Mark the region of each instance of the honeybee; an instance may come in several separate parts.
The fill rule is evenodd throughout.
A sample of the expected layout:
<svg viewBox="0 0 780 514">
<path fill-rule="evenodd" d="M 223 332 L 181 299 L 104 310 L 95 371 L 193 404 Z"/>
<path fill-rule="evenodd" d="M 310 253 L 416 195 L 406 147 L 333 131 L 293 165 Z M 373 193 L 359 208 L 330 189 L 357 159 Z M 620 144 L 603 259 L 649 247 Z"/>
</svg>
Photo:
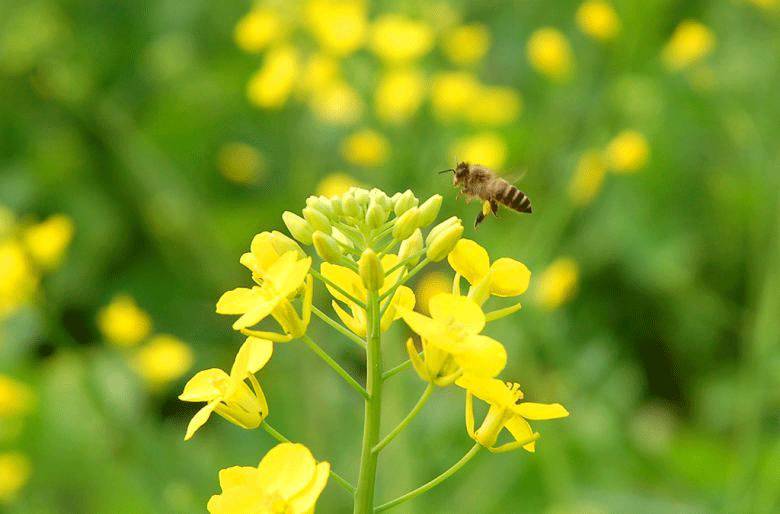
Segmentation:
<svg viewBox="0 0 780 514">
<path fill-rule="evenodd" d="M 532 213 L 532 208 L 530 200 L 527 195 L 486 167 L 479 164 L 470 164 L 466 162 L 459 162 L 456 167 L 440 171 L 439 174 L 453 172 L 453 185 L 460 188 L 460 192 L 466 196 L 468 202 L 475 198 L 482 200 L 483 206 L 475 221 L 476 229 L 490 212 L 497 214 L 499 204 L 521 213 Z"/>
</svg>

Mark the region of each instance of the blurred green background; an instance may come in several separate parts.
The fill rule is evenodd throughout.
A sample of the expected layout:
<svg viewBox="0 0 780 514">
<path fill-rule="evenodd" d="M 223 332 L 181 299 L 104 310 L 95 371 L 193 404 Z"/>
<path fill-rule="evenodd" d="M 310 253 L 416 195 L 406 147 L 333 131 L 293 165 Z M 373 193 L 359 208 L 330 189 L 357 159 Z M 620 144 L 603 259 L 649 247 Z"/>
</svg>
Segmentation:
<svg viewBox="0 0 780 514">
<path fill-rule="evenodd" d="M 442 216 L 463 216 L 467 234 L 497 256 L 523 260 L 535 274 L 521 313 L 490 326 L 511 356 L 503 376 L 519 381 L 530 399 L 562 402 L 572 414 L 565 420 L 541 424 L 537 453 L 484 454 L 434 492 L 398 508 L 398 512 L 693 513 L 780 512 L 780 94 L 780 5 L 772 0 L 557 2 L 276 2 L 0 0 L 0 492 L 7 512 L 203 512 L 209 496 L 218 492 L 217 471 L 226 466 L 255 464 L 273 443 L 263 431 L 246 431 L 215 418 L 187 444 L 181 438 L 195 406 L 175 399 L 187 377 L 200 368 L 229 367 L 241 338 L 213 308 L 221 292 L 250 283 L 238 259 L 258 231 L 280 229 L 283 210 L 299 211 L 310 193 L 329 194 L 353 182 L 394 192 L 411 188 L 421 199 L 438 192 L 446 196 Z M 363 405 L 314 355 L 294 343 L 280 349 L 260 378 L 269 400 L 273 425 L 351 478 L 356 475 Z M 378 498 L 384 501 L 429 479 L 456 461 L 471 444 L 463 426 L 463 391 L 451 387 L 437 392 L 419 418 L 381 457 Z M 477 160 L 518 177 L 536 208 L 532 217 L 505 212 L 472 230 L 478 207 L 456 200 L 448 178 L 434 172 L 453 165 L 456 158 Z M 388 382 L 387 428 L 409 410 L 424 386 L 411 370 Z M 360 355 L 342 338 L 315 321 L 310 331 L 354 376 L 362 376 Z M 99 314 L 116 298 L 132 307 L 118 314 L 142 340 L 113 345 Z M 320 512 L 348 512 L 350 503 L 344 492 L 330 484 L 319 502 Z M 422 300 L 452 274 L 445 262 L 418 280 Z M 385 343 L 388 362 L 402 361 L 406 328 L 398 322 Z M 175 337 L 157 353 L 160 334 Z M 316 304 L 331 309 L 322 291 Z"/>
</svg>

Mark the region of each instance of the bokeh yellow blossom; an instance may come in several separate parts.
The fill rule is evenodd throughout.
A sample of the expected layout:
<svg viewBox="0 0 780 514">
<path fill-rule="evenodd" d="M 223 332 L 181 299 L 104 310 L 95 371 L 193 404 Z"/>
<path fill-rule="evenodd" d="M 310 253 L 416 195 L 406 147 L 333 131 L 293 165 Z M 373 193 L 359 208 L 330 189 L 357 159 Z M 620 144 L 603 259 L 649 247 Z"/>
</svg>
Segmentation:
<svg viewBox="0 0 780 514">
<path fill-rule="evenodd" d="M 324 178 L 320 180 L 315 189 L 317 194 L 329 198 L 341 195 L 353 187 L 359 187 L 360 183 L 348 174 L 341 172 L 336 172 L 326 175 Z"/>
<path fill-rule="evenodd" d="M 255 105 L 262 108 L 279 108 L 284 106 L 295 86 L 300 73 L 301 66 L 297 50 L 288 44 L 270 50 L 266 55 L 262 66 L 250 79 L 247 86 L 247 94 L 250 101 Z"/>
<path fill-rule="evenodd" d="M 153 337 L 142 347 L 136 353 L 133 358 L 133 367 L 151 388 L 156 388 L 162 386 L 183 376 L 191 368 L 193 361 L 193 354 L 189 346 L 179 339 L 170 335 L 161 334 Z"/>
<path fill-rule="evenodd" d="M 503 137 L 496 133 L 492 132 L 485 132 L 458 140 L 451 148 L 451 154 L 460 160 L 472 163 L 478 163 L 493 169 L 500 170 L 505 163 L 507 156 L 507 146 Z"/>
<path fill-rule="evenodd" d="M 432 81 L 431 98 L 434 114 L 442 120 L 450 120 L 460 117 L 465 110 L 479 94 L 481 86 L 476 76 L 469 72 L 443 72 L 434 76 Z"/>
<path fill-rule="evenodd" d="M 45 269 L 52 269 L 58 266 L 73 236 L 74 228 L 73 221 L 67 216 L 59 214 L 50 217 L 44 221 L 26 228 L 23 233 L 23 240 L 30 255 L 35 263 Z"/>
<path fill-rule="evenodd" d="M 370 129 L 364 129 L 351 134 L 342 142 L 341 149 L 342 156 L 348 163 L 359 166 L 372 167 L 382 165 L 387 159 L 390 149 L 387 139 L 379 133 Z"/>
<path fill-rule="evenodd" d="M 431 49 L 434 43 L 434 30 L 424 22 L 415 20 L 396 14 L 384 14 L 377 18 L 371 30 L 370 45 L 371 50 L 382 60 L 396 64 L 413 61 L 427 54 Z"/>
<path fill-rule="evenodd" d="M 451 291 L 452 281 L 446 274 L 436 271 L 432 271 L 422 276 L 418 282 L 416 288 L 416 297 L 419 308 L 424 314 L 429 314 L 428 306 L 431 298 L 441 293 L 446 293 Z"/>
<path fill-rule="evenodd" d="M 285 34 L 286 30 L 285 24 L 281 17 L 275 11 L 268 7 L 257 6 L 240 19 L 235 28 L 234 33 L 234 38 L 238 47 L 247 52 L 254 53 L 258 53 L 265 49 L 271 43 L 282 38 Z"/>
<path fill-rule="evenodd" d="M 518 92 L 512 88 L 500 86 L 481 86 L 477 94 L 465 108 L 466 117 L 474 124 L 496 126 L 509 124 L 517 119 L 521 111 L 522 101 Z"/>
<path fill-rule="evenodd" d="M 639 170 L 645 166 L 649 157 L 650 151 L 648 143 L 644 136 L 640 132 L 633 130 L 624 130 L 608 143 L 605 152 L 608 167 L 611 171 L 621 174 L 633 173 Z"/>
<path fill-rule="evenodd" d="M 591 150 L 584 153 L 578 161 L 573 175 L 570 181 L 568 189 L 569 196 L 575 206 L 585 206 L 592 202 L 598 194 L 602 187 L 607 170 L 606 162 L 601 152 L 595 150 Z"/>
<path fill-rule="evenodd" d="M 365 40 L 368 23 L 367 18 L 366 2 L 362 0 L 309 0 L 306 5 L 306 22 L 311 32 L 323 50 L 338 56 L 343 56 L 353 53 L 362 46 Z"/>
<path fill-rule="evenodd" d="M 380 77 L 375 93 L 375 107 L 378 118 L 386 122 L 397 123 L 406 121 L 417 112 L 424 98 L 426 91 L 426 82 L 424 76 L 419 70 L 411 68 L 389 70 Z"/>
<path fill-rule="evenodd" d="M 31 475 L 32 469 L 29 459 L 23 454 L 16 452 L 5 452 L 0 454 L 0 502 L 6 503 L 13 500 L 28 481 Z"/>
<path fill-rule="evenodd" d="M 560 307 L 572 299 L 575 295 L 579 279 L 579 267 L 577 263 L 574 259 L 566 257 L 562 257 L 557 259 L 544 270 L 538 280 L 535 297 L 538 304 L 543 308 L 547 310 L 553 310 Z"/>
<path fill-rule="evenodd" d="M 302 71 L 302 76 L 298 87 L 303 92 L 309 94 L 326 87 L 339 79 L 340 71 L 340 67 L 338 59 L 332 56 L 321 53 L 317 53 L 308 57 Z"/>
<path fill-rule="evenodd" d="M 534 32 L 529 38 L 526 49 L 528 60 L 535 70 L 553 80 L 560 81 L 567 79 L 571 74 L 573 66 L 572 52 L 567 38 L 557 29 L 550 27 L 544 27 Z"/>
<path fill-rule="evenodd" d="M 0 418 L 6 418 L 24 415 L 30 412 L 34 406 L 35 402 L 35 395 L 32 389 L 25 384 L 6 375 L 0 375 Z"/>
<path fill-rule="evenodd" d="M 151 319 L 147 313 L 138 307 L 134 300 L 126 295 L 118 295 L 111 300 L 110 304 L 100 310 L 97 317 L 98 327 L 104 338 L 110 343 L 124 347 L 137 345 L 149 335 L 152 327 Z"/>
<path fill-rule="evenodd" d="M 252 146 L 244 143 L 236 142 L 224 144 L 220 149 L 217 156 L 217 168 L 223 177 L 233 182 L 241 184 L 249 184 L 259 182 L 265 171 L 265 161 L 261 153 Z"/>
<path fill-rule="evenodd" d="M 351 125 L 360 119 L 364 108 L 362 100 L 357 91 L 344 81 L 337 80 L 319 90 L 313 92 L 310 101 L 310 107 L 316 117 L 327 123 L 338 125 Z"/>
<path fill-rule="evenodd" d="M 780 8 L 780 0 L 746 0 L 750 3 L 760 8 L 770 11 Z"/>
<path fill-rule="evenodd" d="M 601 0 L 587 0 L 579 6 L 576 15 L 576 21 L 581 31 L 592 38 L 602 40 L 608 40 L 614 38 L 620 30 L 620 20 L 612 5 L 609 2 Z"/>
<path fill-rule="evenodd" d="M 663 49 L 661 56 L 663 63 L 669 70 L 676 71 L 684 69 L 706 57 L 713 49 L 716 42 L 715 35 L 707 26 L 695 20 L 687 20 L 680 23 Z"/>
<path fill-rule="evenodd" d="M 8 239 L 0 242 L 0 318 L 13 312 L 30 299 L 37 287 L 39 279 L 25 250 L 19 242 L 13 239 Z"/>
<path fill-rule="evenodd" d="M 486 26 L 478 23 L 463 25 L 449 29 L 444 33 L 441 44 L 445 56 L 454 64 L 462 66 L 469 65 L 476 63 L 482 59 L 489 49 L 491 41 L 490 32 Z"/>
</svg>

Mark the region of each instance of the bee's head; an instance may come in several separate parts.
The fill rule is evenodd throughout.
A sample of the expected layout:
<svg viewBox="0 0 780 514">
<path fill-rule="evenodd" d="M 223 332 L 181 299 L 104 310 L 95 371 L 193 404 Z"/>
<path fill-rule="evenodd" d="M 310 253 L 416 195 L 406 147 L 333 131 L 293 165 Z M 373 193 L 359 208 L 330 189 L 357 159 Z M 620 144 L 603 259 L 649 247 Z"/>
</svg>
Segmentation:
<svg viewBox="0 0 780 514">
<path fill-rule="evenodd" d="M 454 185 L 458 185 L 460 182 L 464 181 L 469 174 L 469 164 L 466 162 L 459 162 L 454 170 L 453 181 Z"/>
</svg>

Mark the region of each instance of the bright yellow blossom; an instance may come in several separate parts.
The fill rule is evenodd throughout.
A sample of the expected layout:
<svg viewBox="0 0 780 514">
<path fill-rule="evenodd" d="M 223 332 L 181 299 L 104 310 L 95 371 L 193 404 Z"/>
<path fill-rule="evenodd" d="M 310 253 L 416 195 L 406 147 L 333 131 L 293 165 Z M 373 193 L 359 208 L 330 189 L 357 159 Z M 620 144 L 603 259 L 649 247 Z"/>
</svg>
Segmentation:
<svg viewBox="0 0 780 514">
<path fill-rule="evenodd" d="M 297 50 L 288 44 L 270 50 L 266 56 L 262 66 L 250 79 L 247 86 L 247 94 L 250 101 L 255 105 L 262 108 L 281 108 L 286 102 L 293 90 L 300 73 L 300 64 Z"/>
<path fill-rule="evenodd" d="M 590 203 L 596 196 L 602 187 L 607 170 L 606 164 L 603 156 L 601 152 L 595 150 L 591 150 L 584 153 L 579 159 L 573 176 L 569 184 L 569 196 L 574 204 L 578 206 L 584 206 Z"/>
<path fill-rule="evenodd" d="M 375 107 L 377 115 L 381 120 L 392 123 L 399 123 L 405 121 L 415 114 L 420 107 L 426 91 L 426 82 L 421 72 L 415 69 L 401 69 L 388 71 L 381 76 L 375 92 Z"/>
<path fill-rule="evenodd" d="M 661 55 L 663 63 L 669 70 L 676 71 L 684 69 L 706 57 L 713 50 L 716 41 L 713 33 L 706 25 L 694 20 L 686 20 L 679 24 L 664 48 Z"/>
<path fill-rule="evenodd" d="M 620 29 L 620 20 L 611 4 L 602 0 L 587 0 L 580 5 L 576 15 L 576 21 L 581 31 L 590 37 L 601 40 L 608 40 L 614 38 L 618 33 Z"/>
<path fill-rule="evenodd" d="M 481 87 L 475 75 L 469 72 L 445 72 L 435 75 L 432 81 L 431 98 L 434 114 L 443 121 L 459 118 L 477 97 Z"/>
<path fill-rule="evenodd" d="M 493 169 L 501 169 L 506 161 L 507 153 L 507 146 L 505 141 L 499 134 L 492 132 L 483 132 L 457 141 L 451 148 L 451 153 L 460 160 L 474 163 L 478 163 Z"/>
<path fill-rule="evenodd" d="M 461 275 L 470 283 L 469 297 L 481 305 L 491 295 L 502 297 L 512 297 L 522 295 L 529 287 L 531 273 L 523 263 L 510 258 L 499 258 L 491 264 L 487 251 L 473 240 L 460 239 L 448 257 L 448 262 L 457 273 L 456 282 Z"/>
<path fill-rule="evenodd" d="M 316 503 L 329 478 L 330 466 L 328 462 L 317 462 L 309 450 L 301 444 L 289 443 L 281 443 L 269 451 L 262 459 L 257 467 L 233 467 L 220 470 L 219 477 L 222 493 L 211 497 L 208 503 L 209 514 L 267 513 L 304 514 L 314 514 Z"/>
<path fill-rule="evenodd" d="M 113 298 L 110 304 L 100 310 L 97 317 L 98 328 L 107 341 L 118 346 L 128 347 L 137 345 L 149 335 L 152 325 L 151 320 L 147 313 L 138 307 L 134 300 L 126 295 L 118 295 Z"/>
<path fill-rule="evenodd" d="M 229 375 L 220 369 L 214 368 L 198 372 L 187 383 L 179 399 L 188 402 L 204 402 L 208 403 L 195 414 L 188 425 L 185 440 L 189 440 L 201 426 L 206 423 L 213 411 L 227 420 L 245 429 L 257 428 L 268 414 L 268 405 L 261 387 L 254 374 L 265 366 L 273 353 L 273 342 L 249 336 L 239 350 Z M 246 383 L 247 378 L 251 384 L 251 389 Z"/>
<path fill-rule="evenodd" d="M 639 132 L 634 130 L 624 130 L 608 143 L 605 152 L 607 163 L 611 171 L 622 174 L 635 172 L 644 167 L 648 159 L 650 151 L 646 138 Z"/>
<path fill-rule="evenodd" d="M 482 24 L 475 23 L 475 24 L 457 26 L 447 30 L 442 40 L 442 48 L 446 57 L 454 64 L 463 66 L 473 64 L 481 60 L 487 52 L 490 46 L 491 40 L 490 32 L 486 26 Z"/>
<path fill-rule="evenodd" d="M 434 33 L 431 27 L 422 21 L 413 20 L 397 14 L 386 14 L 381 16 L 376 20 L 372 29 L 370 40 L 370 48 L 380 59 L 394 63 L 401 63 L 413 61 L 427 54 L 432 48 L 434 41 Z"/>
<path fill-rule="evenodd" d="M 25 384 L 5 375 L 0 375 L 0 418 L 4 418 L 20 416 L 26 414 L 31 411 L 35 403 L 35 395 L 31 388 Z"/>
<path fill-rule="evenodd" d="M 169 335 L 160 334 L 150 339 L 133 357 L 133 366 L 140 375 L 153 389 L 164 385 L 183 376 L 192 366 L 193 358 L 192 351 L 189 346 L 177 338 Z"/>
<path fill-rule="evenodd" d="M 567 39 L 559 30 L 549 27 L 536 30 L 531 36 L 527 44 L 527 56 L 534 69 L 551 79 L 559 81 L 567 79 L 570 75 L 573 67 L 571 50 Z"/>
<path fill-rule="evenodd" d="M 244 16 L 237 24 L 234 31 L 234 38 L 238 47 L 247 52 L 254 53 L 258 53 L 265 49 L 269 44 L 285 36 L 286 28 L 285 24 L 279 15 L 271 9 L 267 7 L 256 7 Z"/>
<path fill-rule="evenodd" d="M 28 458 L 23 454 L 16 452 L 5 452 L 0 454 L 0 502 L 6 503 L 14 499 L 18 493 L 27 483 L 31 474 L 31 465 Z"/>
<path fill-rule="evenodd" d="M 235 142 L 224 144 L 220 149 L 217 158 L 217 169 L 226 179 L 239 184 L 248 184 L 258 182 L 265 170 L 265 161 L 261 153 L 252 146 L 244 143 Z"/>
<path fill-rule="evenodd" d="M 361 47 L 364 43 L 367 29 L 367 11 L 365 2 L 361 0 L 309 0 L 306 6 L 306 22 L 314 37 L 323 49 L 337 56 L 344 56 L 352 53 Z"/>
<path fill-rule="evenodd" d="M 317 194 L 330 198 L 332 197 L 341 195 L 347 192 L 350 188 L 359 186 L 360 184 L 352 177 L 344 173 L 335 172 L 326 176 L 317 184 L 316 189 Z"/>
<path fill-rule="evenodd" d="M 567 417 L 569 412 L 560 404 L 546 404 L 527 402 L 517 403 L 525 397 L 518 384 L 505 382 L 498 379 L 478 377 L 473 375 L 464 375 L 455 382 L 466 390 L 466 423 L 469 436 L 492 452 L 501 452 L 510 451 L 521 447 L 530 452 L 535 452 L 535 441 L 539 435 L 534 433 L 527 420 L 546 420 Z M 480 429 L 474 430 L 473 395 L 491 405 Z M 504 427 L 508 430 L 515 441 L 495 447 L 497 440 Z"/>
<path fill-rule="evenodd" d="M 518 92 L 514 88 L 498 86 L 481 86 L 477 94 L 467 106 L 464 111 L 467 117 L 472 123 L 477 124 L 496 126 L 508 124 L 516 120 L 520 113 L 522 106 L 522 101 Z"/>
<path fill-rule="evenodd" d="M 52 269 L 58 266 L 66 249 L 70 243 L 73 236 L 74 228 L 72 220 L 64 215 L 53 215 L 46 220 L 25 229 L 22 236 L 29 253 L 35 263 L 45 269 Z"/>
<path fill-rule="evenodd" d="M 387 159 L 389 152 L 389 144 L 386 138 L 376 131 L 368 129 L 363 129 L 348 136 L 343 142 L 341 148 L 342 155 L 346 161 L 353 165 L 369 167 L 381 166 Z"/>
<path fill-rule="evenodd" d="M 324 88 L 339 80 L 340 70 L 339 61 L 334 57 L 321 53 L 317 53 L 308 58 L 303 69 L 299 87 L 302 92 L 309 94 Z"/>
<path fill-rule="evenodd" d="M 428 314 L 428 306 L 431 299 L 439 293 L 451 292 L 451 281 L 443 272 L 434 271 L 423 275 L 417 284 L 416 290 L 417 304 L 423 313 Z"/>
<path fill-rule="evenodd" d="M 15 239 L 0 241 L 0 319 L 14 311 L 26 302 L 33 294 L 37 287 L 39 279 L 23 247 Z"/>
<path fill-rule="evenodd" d="M 548 310 L 553 310 L 558 308 L 567 302 L 574 296 L 579 278 L 579 266 L 572 258 L 559 258 L 552 263 L 542 273 L 539 279 L 536 294 L 536 300 L 539 305 Z"/>
<path fill-rule="evenodd" d="M 357 91 L 344 81 L 336 80 L 319 90 L 313 92 L 310 101 L 311 110 L 319 119 L 327 123 L 338 125 L 350 125 L 359 120 L 362 115 L 364 107 L 361 99 Z"/>
</svg>

